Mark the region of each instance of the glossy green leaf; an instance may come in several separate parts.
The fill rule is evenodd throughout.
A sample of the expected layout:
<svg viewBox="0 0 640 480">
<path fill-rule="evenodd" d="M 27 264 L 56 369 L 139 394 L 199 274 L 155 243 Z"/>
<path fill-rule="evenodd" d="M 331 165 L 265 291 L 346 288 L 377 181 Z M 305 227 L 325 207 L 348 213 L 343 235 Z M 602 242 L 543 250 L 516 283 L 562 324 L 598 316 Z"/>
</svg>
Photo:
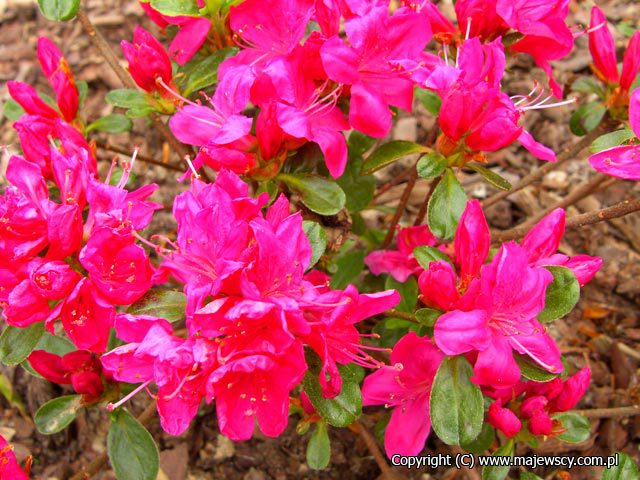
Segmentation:
<svg viewBox="0 0 640 480">
<path fill-rule="evenodd" d="M 312 257 L 309 266 L 309 268 L 313 267 L 324 253 L 327 245 L 327 239 L 326 234 L 322 226 L 315 222 L 311 221 L 303 221 L 303 230 L 311 245 L 312 251 Z"/>
<path fill-rule="evenodd" d="M 286 184 L 289 189 L 299 194 L 302 202 L 311 210 L 321 215 L 335 215 L 345 207 L 346 199 L 345 193 L 336 182 L 317 175 L 302 173 L 296 174 L 280 174 L 277 178 Z"/>
<path fill-rule="evenodd" d="M 482 480 L 504 480 L 507 476 L 511 466 L 485 466 L 482 470 Z M 514 443 L 513 439 L 510 439 L 502 446 L 495 451 L 491 456 L 502 456 L 513 457 L 514 453 Z"/>
<path fill-rule="evenodd" d="M 196 0 L 150 0 L 151 7 L 164 15 L 175 17 L 176 16 L 199 16 L 199 8 Z"/>
<path fill-rule="evenodd" d="M 571 90 L 576 92 L 587 93 L 594 93 L 603 98 L 604 98 L 605 94 L 602 85 L 598 81 L 591 77 L 582 76 L 575 80 L 571 86 Z"/>
<path fill-rule="evenodd" d="M 618 452 L 614 454 L 617 456 L 617 466 L 605 469 L 602 474 L 601 480 L 639 480 L 640 476 L 637 464 L 631 457 L 624 453 Z"/>
<path fill-rule="evenodd" d="M 484 415 L 482 392 L 470 379 L 474 373 L 470 363 L 462 356 L 455 357 L 446 357 L 439 367 L 433 382 L 430 400 L 430 411 L 432 427 L 439 438 L 444 442 L 450 445 L 458 445 L 472 442 L 480 433 L 482 428 Z"/>
<path fill-rule="evenodd" d="M 415 258 L 423 269 L 428 270 L 431 262 L 440 261 L 445 261 L 450 264 L 452 264 L 451 260 L 445 253 L 434 247 L 428 246 L 419 246 L 414 249 L 413 254 Z"/>
<path fill-rule="evenodd" d="M 38 5 L 43 15 L 50 20 L 59 21 L 66 21 L 75 17 L 80 7 L 80 0 L 38 0 Z"/>
<path fill-rule="evenodd" d="M 388 276 L 385 281 L 385 290 L 395 290 L 399 293 L 401 300 L 399 304 L 395 307 L 396 310 L 408 313 L 413 313 L 415 309 L 418 297 L 418 285 L 415 276 L 409 276 L 405 282 L 400 282 L 390 276 Z"/>
<path fill-rule="evenodd" d="M 80 408 L 82 407 L 82 397 L 79 395 L 70 395 L 55 398 L 47 402 L 39 408 L 34 417 L 34 422 L 39 432 L 46 435 L 57 433 L 61 431 L 74 421 Z"/>
<path fill-rule="evenodd" d="M 86 131 L 89 132 L 94 130 L 111 133 L 129 132 L 133 126 L 131 119 L 122 114 L 114 113 L 100 118 L 88 125 Z"/>
<path fill-rule="evenodd" d="M 483 455 L 485 451 L 489 449 L 493 443 L 495 439 L 495 429 L 487 422 L 485 422 L 482 427 L 480 434 L 472 441 L 468 443 L 464 443 L 461 445 L 463 449 L 471 453 L 478 455 Z"/>
<path fill-rule="evenodd" d="M 346 195 L 346 208 L 352 214 L 360 211 L 366 208 L 374 197 L 376 185 L 375 177 L 372 175 L 361 175 L 359 174 L 363 160 L 359 157 L 354 158 L 350 158 L 348 162 L 344 174 L 336 181 Z"/>
<path fill-rule="evenodd" d="M 569 122 L 572 133 L 578 136 L 583 136 L 594 129 L 599 125 L 607 110 L 604 104 L 597 102 L 593 102 L 588 104 L 580 106 L 572 115 Z"/>
<path fill-rule="evenodd" d="M 148 315 L 167 319 L 171 322 L 175 322 L 185 318 L 186 302 L 186 297 L 184 293 L 172 290 L 162 289 L 152 289 L 139 300 L 126 309 L 128 313 L 135 315 Z"/>
<path fill-rule="evenodd" d="M 411 155 L 423 153 L 430 151 L 428 147 L 412 142 L 403 140 L 395 140 L 382 145 L 372 152 L 364 161 L 361 172 L 362 175 L 367 175 L 387 166 L 400 159 Z"/>
<path fill-rule="evenodd" d="M 76 347 L 70 341 L 63 337 L 53 335 L 46 331 L 44 333 L 33 350 L 41 350 L 61 356 L 76 350 Z M 24 369 L 31 374 L 40 378 L 45 378 L 35 371 L 27 359 L 26 359 L 20 364 Z"/>
<path fill-rule="evenodd" d="M 214 52 L 210 55 L 203 58 L 194 59 L 185 65 L 181 70 L 184 75 L 185 80 L 182 86 L 182 95 L 186 97 L 205 88 L 218 83 L 218 67 L 225 59 L 237 53 L 239 49 L 232 47 L 228 47 Z"/>
<path fill-rule="evenodd" d="M 107 102 L 117 107 L 130 109 L 133 108 L 151 108 L 148 104 L 143 93 L 134 89 L 115 89 L 107 93 L 105 97 Z"/>
<path fill-rule="evenodd" d="M 79 99 L 79 108 L 81 108 L 84 104 L 86 100 L 88 93 L 88 91 L 89 87 L 87 82 L 82 80 L 76 80 L 76 86 L 78 91 Z"/>
<path fill-rule="evenodd" d="M 360 157 L 374 146 L 377 140 L 377 139 L 364 134 L 358 131 L 354 130 L 349 134 L 348 141 L 348 152 L 350 157 L 353 158 Z"/>
<path fill-rule="evenodd" d="M 568 443 L 580 443 L 585 441 L 589 438 L 591 431 L 591 425 L 589 420 L 585 417 L 576 413 L 567 412 L 554 415 L 552 418 L 561 422 L 565 431 L 559 435 L 557 438 Z"/>
<path fill-rule="evenodd" d="M 625 128 L 623 129 L 605 134 L 599 137 L 590 145 L 590 153 L 597 153 L 623 144 L 635 137 L 635 133 L 629 128 Z"/>
<path fill-rule="evenodd" d="M 356 280 L 360 275 L 364 267 L 365 251 L 358 249 L 353 249 L 339 255 L 334 262 L 336 269 L 335 273 L 331 276 L 330 284 L 333 289 L 343 289 L 350 283 Z"/>
<path fill-rule="evenodd" d="M 415 311 L 415 316 L 418 321 L 421 324 L 428 327 L 433 327 L 438 319 L 444 312 L 434 309 L 430 308 L 422 308 Z"/>
<path fill-rule="evenodd" d="M 22 328 L 11 326 L 7 326 L 0 337 L 0 362 L 6 365 L 16 365 L 24 361 L 33 350 L 44 333 L 44 322 L 37 322 L 27 327 Z"/>
<path fill-rule="evenodd" d="M 464 210 L 467 198 L 464 190 L 451 169 L 447 169 L 443 177 L 434 190 L 428 204 L 427 220 L 430 229 L 434 235 L 443 240 L 448 240 L 453 238 L 460 218 Z"/>
<path fill-rule="evenodd" d="M 107 443 L 109 460 L 118 480 L 156 480 L 159 469 L 159 455 L 158 448 L 152 436 L 137 420 L 124 410 L 118 409 L 112 415 L 112 424 L 108 432 Z"/>
<path fill-rule="evenodd" d="M 545 301 L 545 307 L 538 317 L 541 322 L 547 323 L 562 317 L 571 312 L 579 300 L 580 294 L 580 285 L 575 275 L 570 269 L 560 266 L 547 266 L 546 268 L 553 274 L 553 282 L 547 286 Z"/>
<path fill-rule="evenodd" d="M 514 353 L 514 358 L 520 368 L 522 376 L 530 380 L 538 382 L 547 382 L 552 380 L 558 376 L 543 369 L 528 358 L 522 355 Z"/>
<path fill-rule="evenodd" d="M 435 116 L 439 114 L 442 102 L 440 96 L 435 92 L 428 90 L 416 87 L 415 91 L 415 95 L 428 112 Z"/>
<path fill-rule="evenodd" d="M 416 166 L 418 175 L 422 178 L 427 179 L 433 179 L 441 176 L 447 166 L 447 160 L 444 156 L 437 152 L 430 152 L 421 157 Z"/>
<path fill-rule="evenodd" d="M 8 120 L 13 121 L 17 121 L 25 112 L 23 108 L 13 99 L 7 99 L 3 105 L 3 114 Z"/>
<path fill-rule="evenodd" d="M 326 399 L 322 394 L 322 389 L 318 379 L 320 368 L 319 359 L 314 355 L 308 355 L 307 361 L 309 368 L 303 379 L 303 387 L 314 407 L 324 420 L 331 425 L 338 427 L 345 427 L 351 424 L 360 416 L 362 407 L 362 397 L 359 384 L 364 375 L 364 370 L 355 364 L 343 365 L 338 366 L 342 380 L 342 388 L 340 394 L 332 399 Z"/>
<path fill-rule="evenodd" d="M 308 443 L 306 453 L 306 459 L 308 466 L 312 469 L 319 470 L 326 468 L 329 464 L 331 455 L 330 440 L 328 435 L 326 422 L 320 421 L 315 424 L 315 428 Z"/>
<path fill-rule="evenodd" d="M 478 173 L 489 183 L 495 187 L 501 190 L 506 191 L 510 190 L 512 187 L 511 183 L 503 177 L 491 170 L 486 168 L 478 164 L 470 163 L 466 165 L 466 167 Z"/>
</svg>

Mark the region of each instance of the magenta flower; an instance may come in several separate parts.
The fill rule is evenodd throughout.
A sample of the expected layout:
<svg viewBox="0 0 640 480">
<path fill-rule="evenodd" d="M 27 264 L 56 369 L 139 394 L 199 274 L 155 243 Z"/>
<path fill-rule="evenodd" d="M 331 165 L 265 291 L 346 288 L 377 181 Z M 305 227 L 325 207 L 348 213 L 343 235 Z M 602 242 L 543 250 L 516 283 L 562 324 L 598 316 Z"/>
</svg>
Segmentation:
<svg viewBox="0 0 640 480">
<path fill-rule="evenodd" d="M 13 451 L 13 446 L 8 444 L 6 440 L 0 435 L 0 478 L 5 478 L 15 480 L 29 480 L 28 472 L 30 468 L 27 468 L 27 474 L 20 466 Z M 28 460 L 26 464 L 30 466 L 30 460 Z"/>
<path fill-rule="evenodd" d="M 491 404 L 488 410 L 487 417 L 487 422 L 504 433 L 509 438 L 513 437 L 522 429 L 522 424 L 520 420 L 512 410 L 502 407 L 501 401 L 497 400 Z"/>
<path fill-rule="evenodd" d="M 413 250 L 419 246 L 435 246 L 438 242 L 425 224 L 419 226 L 400 228 L 397 235 L 397 250 L 379 250 L 370 252 L 365 259 L 365 263 L 371 272 L 375 275 L 379 275 L 382 273 L 387 273 L 400 282 L 405 282 L 409 276 L 420 273 L 422 269 L 413 255 Z"/>
<path fill-rule="evenodd" d="M 171 61 L 164 48 L 156 38 L 150 33 L 139 26 L 136 26 L 132 43 L 123 40 L 121 43 L 122 50 L 129 64 L 129 71 L 137 85 L 147 92 L 151 92 L 161 90 L 157 83 L 158 78 L 168 85 L 172 80 L 172 68 Z"/>
<path fill-rule="evenodd" d="M 72 122 L 77 116 L 79 104 L 79 94 L 74 79 L 73 75 L 66 60 L 55 44 L 45 37 L 38 38 L 38 58 L 43 72 L 47 78 L 56 95 L 56 102 L 64 119 L 68 122 Z"/>
<path fill-rule="evenodd" d="M 209 19 L 202 17 L 180 16 L 170 16 L 161 14 L 152 7 L 150 2 L 140 0 L 140 5 L 147 14 L 151 20 L 163 29 L 170 25 L 174 25 L 178 27 L 178 32 L 173 39 L 169 48 L 169 56 L 180 65 L 184 65 L 191 59 L 204 43 L 211 27 L 211 23 Z"/>
<path fill-rule="evenodd" d="M 42 350 L 35 350 L 28 356 L 28 361 L 37 372 L 49 381 L 62 385 L 72 385 L 74 390 L 83 397 L 83 403 L 91 403 L 99 399 L 104 390 L 102 379 L 102 367 L 98 358 L 91 352 L 84 350 L 74 351 L 61 356 Z"/>
<path fill-rule="evenodd" d="M 378 138 L 384 137 L 391 128 L 392 114 L 388 105 L 393 105 L 411 111 L 413 92 L 412 82 L 393 66 L 392 62 L 417 59 L 430 38 L 430 30 L 424 16 L 407 8 L 400 8 L 390 17 L 386 7 L 375 7 L 360 17 L 356 17 L 346 22 L 347 44 L 337 35 L 328 39 L 321 48 L 322 62 L 329 78 L 343 85 L 349 85 L 351 96 L 349 118 L 352 127 L 368 135 Z"/>
<path fill-rule="evenodd" d="M 594 169 L 601 172 L 614 177 L 630 180 L 640 180 L 640 145 L 636 144 L 629 144 L 631 145 L 616 146 L 589 156 L 589 162 Z M 635 89 L 631 95 L 629 110 L 629 123 L 635 134 L 636 138 L 640 137 L 640 89 Z"/>
<path fill-rule="evenodd" d="M 423 449 L 431 427 L 429 408 L 431 388 L 437 370 L 444 356 L 427 337 L 420 338 L 415 333 L 411 332 L 398 341 L 391 353 L 390 366 L 384 366 L 365 378 L 362 390 L 363 405 L 384 405 L 388 408 L 393 408 L 390 420 L 385 432 L 385 450 L 389 458 L 395 454 L 406 455 L 417 455 Z"/>
</svg>

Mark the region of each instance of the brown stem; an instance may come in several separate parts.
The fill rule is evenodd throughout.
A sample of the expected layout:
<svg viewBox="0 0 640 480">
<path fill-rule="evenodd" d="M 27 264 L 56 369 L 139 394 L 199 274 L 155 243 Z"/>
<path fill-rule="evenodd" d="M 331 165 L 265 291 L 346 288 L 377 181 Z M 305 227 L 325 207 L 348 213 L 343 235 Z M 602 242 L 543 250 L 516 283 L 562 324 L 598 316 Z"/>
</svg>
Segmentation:
<svg viewBox="0 0 640 480">
<path fill-rule="evenodd" d="M 518 227 L 530 228 L 546 215 L 559 208 L 566 208 L 571 205 L 596 192 L 599 186 L 612 178 L 602 173 L 598 173 L 590 179 L 577 187 L 573 190 L 565 197 L 551 207 L 539 213 L 528 219 L 521 225 Z"/>
<path fill-rule="evenodd" d="M 374 199 L 380 196 L 395 186 L 403 180 L 412 173 L 414 167 L 409 167 L 401 173 L 384 184 L 378 188 L 374 196 Z"/>
<path fill-rule="evenodd" d="M 183 172 L 184 170 L 178 166 L 170 163 L 165 163 L 159 160 L 154 159 L 140 154 L 136 155 L 136 159 L 141 161 L 147 163 L 160 166 L 168 169 L 176 171 Z M 113 145 L 107 142 L 96 141 L 96 145 L 101 148 L 112 152 L 130 156 L 132 152 L 123 147 Z"/>
<path fill-rule="evenodd" d="M 108 453 L 102 453 L 86 466 L 82 468 L 80 472 L 75 473 L 69 480 L 87 480 L 100 471 L 108 461 Z M 136 419 L 145 427 L 155 416 L 156 408 L 156 402 L 152 401 Z"/>
<path fill-rule="evenodd" d="M 384 477 L 392 475 L 392 470 L 378 446 L 376 441 L 366 428 L 360 421 L 356 420 L 349 428 L 360 435 L 365 444 L 374 458 Z"/>
<path fill-rule="evenodd" d="M 388 317 L 399 318 L 410 321 L 415 323 L 419 323 L 415 316 L 415 315 L 405 312 L 400 311 L 392 308 L 383 313 L 383 315 Z"/>
<path fill-rule="evenodd" d="M 597 223 L 603 221 L 624 216 L 640 210 L 640 200 L 626 200 L 615 205 L 600 210 L 589 212 L 571 217 L 566 221 L 566 229 L 574 228 Z M 523 237 L 528 231 L 530 227 L 517 227 L 512 229 L 500 232 L 492 232 L 492 240 L 495 242 L 503 242 Z"/>
<path fill-rule="evenodd" d="M 538 180 L 551 171 L 557 168 L 564 163 L 572 159 L 579 153 L 586 148 L 597 138 L 611 127 L 611 121 L 603 121 L 600 126 L 591 132 L 574 144 L 570 146 L 557 156 L 557 161 L 553 163 L 549 162 L 533 171 L 524 177 L 508 191 L 501 191 L 489 197 L 482 202 L 482 206 L 486 208 L 490 206 L 533 183 Z"/>
<path fill-rule="evenodd" d="M 601 408 L 578 410 L 573 411 L 588 418 L 601 418 L 624 417 L 640 415 L 640 404 L 631 406 L 608 408 Z"/>
<path fill-rule="evenodd" d="M 389 246 L 393 238 L 396 227 L 405 209 L 412 191 L 415 185 L 418 176 L 415 163 L 414 165 L 409 179 L 401 197 L 400 202 L 395 212 L 390 224 L 389 229 L 380 247 L 385 248 Z"/>
<path fill-rule="evenodd" d="M 425 198 L 417 214 L 414 222 L 414 226 L 421 225 L 424 220 L 425 219 L 428 207 L 428 203 L 435 189 L 439 183 L 442 177 L 438 177 L 437 179 L 432 180 L 429 189 Z"/>
<path fill-rule="evenodd" d="M 83 9 L 79 9 L 77 16 L 78 20 L 94 45 L 125 87 L 131 89 L 137 89 L 136 85 L 129 74 L 120 64 L 113 50 L 103 35 L 93 25 Z M 188 155 L 193 157 L 193 152 L 191 148 L 181 143 L 175 138 L 170 130 L 159 115 L 151 112 L 150 116 L 155 126 L 172 148 L 180 157 L 181 159 Z"/>
</svg>

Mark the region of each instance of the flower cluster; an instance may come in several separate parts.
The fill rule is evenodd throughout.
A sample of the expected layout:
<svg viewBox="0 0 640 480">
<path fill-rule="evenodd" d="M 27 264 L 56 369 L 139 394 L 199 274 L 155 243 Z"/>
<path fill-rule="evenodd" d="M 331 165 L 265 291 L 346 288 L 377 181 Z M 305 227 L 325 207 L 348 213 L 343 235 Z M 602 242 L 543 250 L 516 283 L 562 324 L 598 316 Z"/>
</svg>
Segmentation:
<svg viewBox="0 0 640 480">
<path fill-rule="evenodd" d="M 341 391 L 341 377 L 336 365 L 354 363 L 374 367 L 381 365 L 367 353 L 355 324 L 396 305 L 400 301 L 397 292 L 391 290 L 372 294 L 360 294 L 352 285 L 343 290 L 330 289 L 328 277 L 317 271 L 307 272 L 312 254 L 309 241 L 303 232 L 301 212 L 291 214 L 289 201 L 282 195 L 263 213 L 269 199 L 267 193 L 252 199 L 246 183 L 233 173 L 222 170 L 213 185 L 194 180 L 189 191 L 179 195 L 174 201 L 174 214 L 178 224 L 177 238 L 171 249 L 157 248 L 165 260 L 160 269 L 183 283 L 187 301 L 187 339 L 173 335 L 171 325 L 163 319 L 122 315 L 115 318 L 118 337 L 128 343 L 102 356 L 103 367 L 115 380 L 141 384 L 140 389 L 154 381 L 158 388 L 157 402 L 163 428 L 176 436 L 187 428 L 203 398 L 210 402 L 215 398 L 221 432 L 235 440 L 251 438 L 255 417 L 264 435 L 278 436 L 287 424 L 290 391 L 299 384 L 307 369 L 303 347 L 308 345 L 323 362 L 319 378 L 325 397 L 334 397 Z"/>
</svg>

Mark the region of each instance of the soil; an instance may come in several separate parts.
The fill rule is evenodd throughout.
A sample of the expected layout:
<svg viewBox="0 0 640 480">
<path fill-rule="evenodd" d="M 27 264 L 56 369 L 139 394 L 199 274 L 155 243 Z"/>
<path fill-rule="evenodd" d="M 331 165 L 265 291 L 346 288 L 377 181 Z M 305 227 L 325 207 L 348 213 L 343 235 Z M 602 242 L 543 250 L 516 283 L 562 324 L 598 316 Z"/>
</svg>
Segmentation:
<svg viewBox="0 0 640 480">
<path fill-rule="evenodd" d="M 593 281 L 583 289 L 578 307 L 567 317 L 552 324 L 551 330 L 573 369 L 589 365 L 593 374 L 592 386 L 578 407 L 582 409 L 607 408 L 640 404 L 639 370 L 640 338 L 640 215 L 636 214 L 568 232 L 560 250 L 568 254 L 584 253 L 603 257 L 605 264 Z M 250 480 L 300 478 L 375 479 L 381 472 L 362 439 L 348 430 L 330 429 L 332 454 L 330 468 L 321 472 L 311 471 L 304 460 L 309 434 L 297 435 L 294 417 L 281 437 L 272 440 L 257 433 L 250 442 L 233 443 L 218 433 L 214 410 L 204 406 L 188 432 L 177 438 L 163 434 L 156 419 L 149 427 L 160 445 L 162 470 L 159 478 L 172 480 L 224 478 Z M 122 85 L 81 30 L 79 22 L 56 23 L 45 20 L 32 0 L 0 0 L 0 101 L 9 98 L 3 83 L 11 78 L 34 84 L 39 91 L 49 91 L 34 54 L 37 37 L 45 34 L 61 46 L 77 78 L 88 82 L 91 91 L 82 114 L 90 121 L 112 112 L 112 107 L 104 101 L 105 93 Z M 105 451 L 108 417 L 101 409 L 86 410 L 68 430 L 50 437 L 38 434 L 30 419 L 40 405 L 64 391 L 60 387 L 33 377 L 19 368 L 0 368 L 24 403 L 26 417 L 15 404 L 0 396 L 0 434 L 13 443 L 19 460 L 34 457 L 33 478 L 63 480 Z M 541 180 L 486 210 L 490 226 L 496 230 L 510 228 L 530 216 L 549 208 L 595 174 L 588 166 L 585 152 Z M 551 439 L 541 444 L 534 454 L 608 455 L 620 450 L 640 461 L 640 415 L 629 417 L 593 418 L 591 440 L 579 445 L 563 444 Z M 140 24 L 158 34 L 134 0 L 91 0 L 83 2 L 90 17 L 115 49 L 122 39 L 130 39 L 135 25 Z M 568 128 L 568 119 L 575 105 L 527 113 L 526 124 L 536 138 L 558 151 L 577 141 Z M 143 155 L 165 161 L 169 151 L 156 131 L 144 120 L 136 120 L 133 133 L 109 135 L 109 142 L 130 151 L 138 145 Z M 640 183 L 612 181 L 568 208 L 568 216 L 599 209 L 640 194 Z M 514 146 L 489 156 L 489 166 L 513 183 L 541 164 L 522 148 Z M 138 180 L 153 181 L 161 185 L 157 199 L 167 205 L 186 186 L 177 182 L 177 173 L 138 161 L 135 170 Z M 435 121 L 418 103 L 413 116 L 401 114 L 391 137 L 425 142 Z M 579 37 L 573 54 L 554 65 L 559 80 L 567 86 L 581 75 L 589 75 L 590 57 L 585 37 Z M 523 56 L 512 63 L 506 90 L 511 94 L 528 93 L 535 77 L 544 83 L 544 74 Z M 612 23 L 625 22 L 637 30 L 640 22 L 640 10 L 634 0 L 598 1 Z M 419 471 L 397 470 L 405 478 L 433 479 L 478 478 L 464 471 L 445 468 Z M 549 479 L 600 479 L 600 468 L 573 469 L 569 472 L 542 470 L 535 472 Z M 476 175 L 462 174 L 461 179 L 470 197 L 484 198 L 496 191 Z M 428 191 L 429 182 L 419 180 L 410 197 L 406 220 L 413 219 Z M 570 23 L 586 25 L 591 2 L 572 1 Z M 0 120 L 0 144 L 8 145 L 7 152 L 16 151 L 17 138 L 8 120 Z M 168 209 L 159 213 L 150 231 L 170 234 L 174 228 Z M 380 185 L 401 173 L 415 160 L 407 159 L 377 174 Z M 396 205 L 405 186 L 401 183 L 376 198 L 375 204 Z M 370 224 L 389 222 L 391 216 L 370 210 L 363 215 Z M 428 453 L 451 452 L 445 445 L 431 438 L 427 445 Z M 137 414 L 144 409 L 146 398 L 136 398 L 130 409 Z M 106 167 L 114 154 L 98 148 L 98 156 Z M 102 480 L 115 478 L 107 467 L 92 478 Z M 618 46 L 621 54 L 628 39 L 618 34 Z M 5 165 L 9 154 L 4 152 L 0 167 Z"/>
</svg>

